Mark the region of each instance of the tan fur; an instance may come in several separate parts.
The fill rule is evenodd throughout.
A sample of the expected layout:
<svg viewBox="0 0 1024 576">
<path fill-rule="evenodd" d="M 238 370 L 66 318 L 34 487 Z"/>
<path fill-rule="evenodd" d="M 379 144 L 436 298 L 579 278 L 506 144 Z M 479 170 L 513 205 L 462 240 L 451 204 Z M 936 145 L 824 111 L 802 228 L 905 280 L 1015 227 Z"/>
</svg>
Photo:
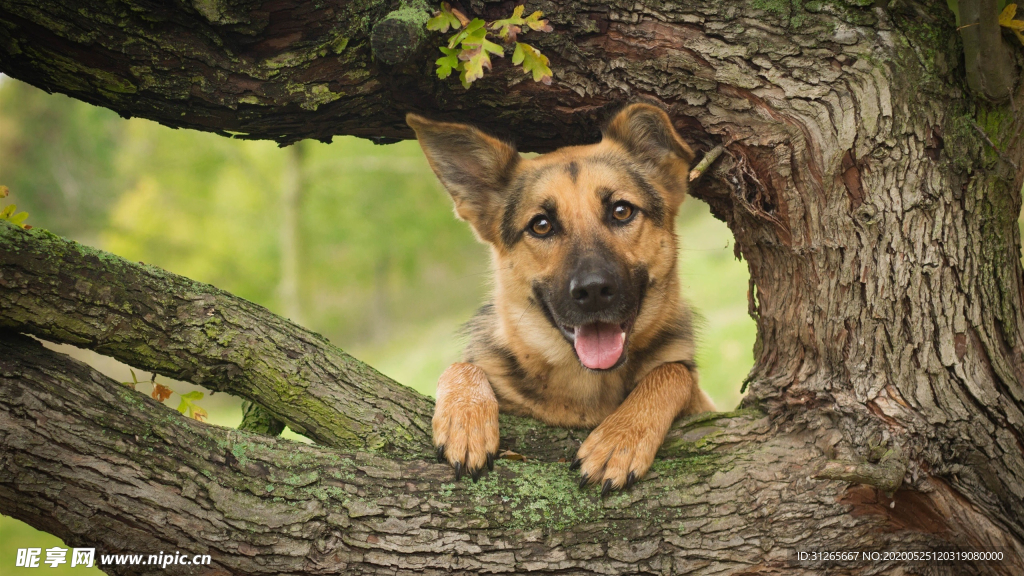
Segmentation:
<svg viewBox="0 0 1024 576">
<path fill-rule="evenodd" d="M 495 285 L 492 306 L 484 308 L 469 325 L 471 340 L 462 363 L 454 364 L 440 378 L 434 423 L 435 445 L 444 447 L 445 459 L 463 469 L 479 470 L 488 452 L 496 450 L 497 416 L 490 417 L 493 401 L 504 411 L 533 417 L 550 424 L 569 427 L 597 427 L 579 450 L 583 471 L 589 481 L 623 487 L 630 472 L 638 479 L 648 469 L 670 425 L 677 416 L 713 409 L 710 399 L 697 387 L 690 313 L 680 297 L 673 223 L 686 191 L 686 179 L 692 154 L 675 132 L 664 112 L 647 105 L 633 105 L 620 112 L 605 129 L 605 136 L 599 144 L 568 147 L 532 159 L 521 159 L 512 147 L 465 125 L 432 122 L 410 114 L 407 121 L 416 131 L 429 162 L 454 199 L 458 215 L 469 222 L 479 237 L 491 246 Z M 537 288 L 557 278 L 580 249 L 600 245 L 604 257 L 647 275 L 639 309 L 626 342 L 626 362 L 613 370 L 595 371 L 584 367 L 537 297 Z M 556 211 L 560 228 L 557 240 L 540 240 L 523 232 L 533 218 L 549 208 Z M 606 206 L 622 201 L 643 209 L 626 226 L 609 225 Z M 489 398 L 480 390 L 494 390 Z"/>
<path fill-rule="evenodd" d="M 441 375 L 436 394 L 436 409 L 432 424 L 435 446 L 445 446 L 448 458 L 453 462 L 460 462 L 460 467 L 470 471 L 482 469 L 487 462 L 488 455 L 496 455 L 499 444 L 498 420 L 499 406 L 483 370 L 471 364 L 454 363 Z"/>
<path fill-rule="evenodd" d="M 646 375 L 620 406 L 591 433 L 580 447 L 576 458 L 582 461 L 581 470 L 584 481 L 600 483 L 610 482 L 612 488 L 624 487 L 631 472 L 635 479 L 642 477 L 650 466 L 673 420 L 680 414 L 704 411 L 710 401 L 692 380 L 690 371 L 681 365 L 669 363 L 659 366 Z"/>
</svg>

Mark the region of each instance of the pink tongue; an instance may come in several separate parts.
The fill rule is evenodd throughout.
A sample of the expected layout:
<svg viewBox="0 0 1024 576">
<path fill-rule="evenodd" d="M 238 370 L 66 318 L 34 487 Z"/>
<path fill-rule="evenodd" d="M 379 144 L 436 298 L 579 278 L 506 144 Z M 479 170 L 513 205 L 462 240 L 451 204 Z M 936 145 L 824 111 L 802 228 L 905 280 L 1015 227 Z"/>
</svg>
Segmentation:
<svg viewBox="0 0 1024 576">
<path fill-rule="evenodd" d="M 623 353 L 624 333 L 618 325 L 603 323 L 594 323 L 575 328 L 575 348 L 580 360 L 585 367 L 592 369 L 607 369 L 613 367 Z"/>
</svg>

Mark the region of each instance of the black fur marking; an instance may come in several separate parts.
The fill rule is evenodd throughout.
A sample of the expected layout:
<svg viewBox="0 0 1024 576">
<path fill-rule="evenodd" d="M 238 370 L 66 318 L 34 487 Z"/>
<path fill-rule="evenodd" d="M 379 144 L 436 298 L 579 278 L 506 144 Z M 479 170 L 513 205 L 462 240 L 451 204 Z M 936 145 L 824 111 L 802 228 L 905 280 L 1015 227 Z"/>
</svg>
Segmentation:
<svg viewBox="0 0 1024 576">
<path fill-rule="evenodd" d="M 547 399 L 541 390 L 542 386 L 540 383 L 530 378 L 525 377 L 517 380 L 513 383 L 516 390 L 523 397 L 535 403 L 540 404 L 546 403 Z"/>
<path fill-rule="evenodd" d="M 597 156 L 589 157 L 587 161 L 612 167 L 613 169 L 625 172 L 644 199 L 642 208 L 650 220 L 658 227 L 664 226 L 665 220 L 665 205 L 664 200 L 651 183 L 641 173 L 636 166 L 619 156 L 612 154 L 602 154 Z"/>
<path fill-rule="evenodd" d="M 462 331 L 470 340 L 463 355 L 466 362 L 473 363 L 482 358 L 493 358 L 499 360 L 503 366 L 503 375 L 511 380 L 513 388 L 527 399 L 541 404 L 546 400 L 541 391 L 541 384 L 532 380 L 512 351 L 496 343 L 492 337 L 491 332 L 495 322 L 495 309 L 492 302 L 481 307 L 471 320 L 464 325 Z M 500 404 L 506 404 L 512 400 L 502 397 L 499 388 L 493 388 Z"/>
<path fill-rule="evenodd" d="M 631 167 L 627 166 L 626 170 L 630 177 L 638 188 L 645 200 L 646 210 L 648 216 L 656 226 L 660 227 L 664 225 L 665 215 L 664 201 L 654 188 L 652 184 L 643 177 L 638 171 Z"/>
<path fill-rule="evenodd" d="M 681 364 L 688 369 L 689 372 L 694 373 L 697 371 L 697 366 L 695 360 L 681 360 L 676 362 L 677 363 Z"/>
<path fill-rule="evenodd" d="M 517 358 L 512 351 L 506 348 L 494 345 L 493 343 L 488 342 L 489 347 L 501 360 L 505 367 L 505 376 L 519 380 L 523 380 L 527 378 L 527 372 L 520 364 Z"/>
<path fill-rule="evenodd" d="M 642 310 L 646 295 L 651 282 L 649 273 L 646 267 L 642 266 L 639 266 L 632 270 L 632 275 L 639 280 L 636 315 L 639 316 Z"/>
<path fill-rule="evenodd" d="M 640 360 L 645 360 L 655 355 L 669 344 L 679 341 L 687 341 L 692 339 L 692 333 L 688 322 L 686 322 L 681 318 L 676 318 L 661 329 L 646 345 L 643 349 L 637 351 L 636 353 Z M 679 361 L 684 363 L 693 361 L 685 360 L 687 361 Z"/>
<path fill-rule="evenodd" d="M 524 194 L 530 188 L 549 171 L 554 167 L 552 166 L 544 166 L 532 172 L 520 175 L 511 184 L 509 192 L 506 196 L 502 213 L 500 232 L 502 242 L 508 248 L 513 247 L 522 237 L 523 230 L 515 223 L 523 212 L 522 199 Z"/>
<path fill-rule="evenodd" d="M 562 334 L 563 338 L 572 346 L 573 344 L 562 332 L 561 328 L 556 321 L 543 295 L 543 288 L 539 282 L 534 282 L 532 286 L 533 296 L 539 304 L 539 308 L 540 308 L 551 325 Z"/>
<path fill-rule="evenodd" d="M 481 306 L 470 320 L 463 325 L 460 330 L 460 335 L 473 338 L 484 336 L 492 323 L 486 320 L 489 318 L 495 316 L 494 304 L 490 302 Z"/>
<path fill-rule="evenodd" d="M 461 327 L 459 334 L 469 340 L 463 354 L 463 362 L 474 363 L 479 359 L 480 354 L 486 350 L 481 350 L 481 344 L 490 340 L 490 329 L 494 323 L 492 319 L 495 315 L 493 303 L 487 303 L 480 307 L 474 316 Z"/>
<path fill-rule="evenodd" d="M 557 222 L 557 207 L 553 199 L 549 198 L 544 200 L 541 204 L 541 210 L 548 215 L 553 222 Z"/>
<path fill-rule="evenodd" d="M 566 171 L 568 174 L 573 185 L 576 185 L 579 173 L 579 166 L 577 162 L 571 161 L 566 167 Z"/>
</svg>

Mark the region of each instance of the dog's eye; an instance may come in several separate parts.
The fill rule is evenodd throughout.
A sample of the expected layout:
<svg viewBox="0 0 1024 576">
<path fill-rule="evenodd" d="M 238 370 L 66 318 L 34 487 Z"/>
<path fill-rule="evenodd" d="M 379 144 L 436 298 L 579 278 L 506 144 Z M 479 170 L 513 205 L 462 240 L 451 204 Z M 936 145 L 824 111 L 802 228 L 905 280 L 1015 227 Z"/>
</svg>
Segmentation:
<svg viewBox="0 0 1024 576">
<path fill-rule="evenodd" d="M 536 216 L 529 224 L 528 228 L 532 235 L 539 238 L 547 237 L 552 234 L 554 227 L 550 220 L 545 216 Z"/>
<path fill-rule="evenodd" d="M 634 206 L 624 201 L 619 201 L 612 206 L 611 215 L 614 220 L 621 222 L 625 222 L 631 219 L 635 212 Z"/>
</svg>

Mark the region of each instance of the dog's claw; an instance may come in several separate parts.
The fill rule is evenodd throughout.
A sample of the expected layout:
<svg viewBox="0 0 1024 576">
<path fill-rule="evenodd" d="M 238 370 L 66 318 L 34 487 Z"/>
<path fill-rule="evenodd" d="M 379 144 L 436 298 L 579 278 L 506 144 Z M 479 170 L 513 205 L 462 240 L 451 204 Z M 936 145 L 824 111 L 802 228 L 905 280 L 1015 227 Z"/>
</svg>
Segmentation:
<svg viewBox="0 0 1024 576">
<path fill-rule="evenodd" d="M 493 453 L 488 453 L 487 456 L 487 462 L 486 460 L 488 470 L 493 472 L 494 468 L 495 454 Z"/>
<path fill-rule="evenodd" d="M 583 474 L 579 482 L 579 487 L 580 489 L 584 489 L 587 485 L 589 480 L 589 475 L 585 474 Z"/>
<path fill-rule="evenodd" d="M 612 479 L 607 479 L 604 483 L 601 492 L 602 497 L 606 496 L 612 489 Z"/>
<path fill-rule="evenodd" d="M 482 468 L 478 468 L 478 469 L 473 470 L 470 475 L 474 483 L 477 483 L 482 473 Z"/>
<path fill-rule="evenodd" d="M 456 481 L 460 481 L 463 473 L 462 464 L 460 461 L 456 461 L 453 466 L 455 470 L 455 477 Z"/>
<path fill-rule="evenodd" d="M 445 445 L 437 446 L 436 453 L 438 463 L 445 463 Z"/>
<path fill-rule="evenodd" d="M 634 471 L 630 471 L 626 478 L 625 489 L 628 489 L 632 487 L 636 480 L 636 475 Z"/>
<path fill-rule="evenodd" d="M 570 465 L 570 470 L 574 470 L 579 469 L 583 461 L 579 458 L 575 458 Z"/>
</svg>

